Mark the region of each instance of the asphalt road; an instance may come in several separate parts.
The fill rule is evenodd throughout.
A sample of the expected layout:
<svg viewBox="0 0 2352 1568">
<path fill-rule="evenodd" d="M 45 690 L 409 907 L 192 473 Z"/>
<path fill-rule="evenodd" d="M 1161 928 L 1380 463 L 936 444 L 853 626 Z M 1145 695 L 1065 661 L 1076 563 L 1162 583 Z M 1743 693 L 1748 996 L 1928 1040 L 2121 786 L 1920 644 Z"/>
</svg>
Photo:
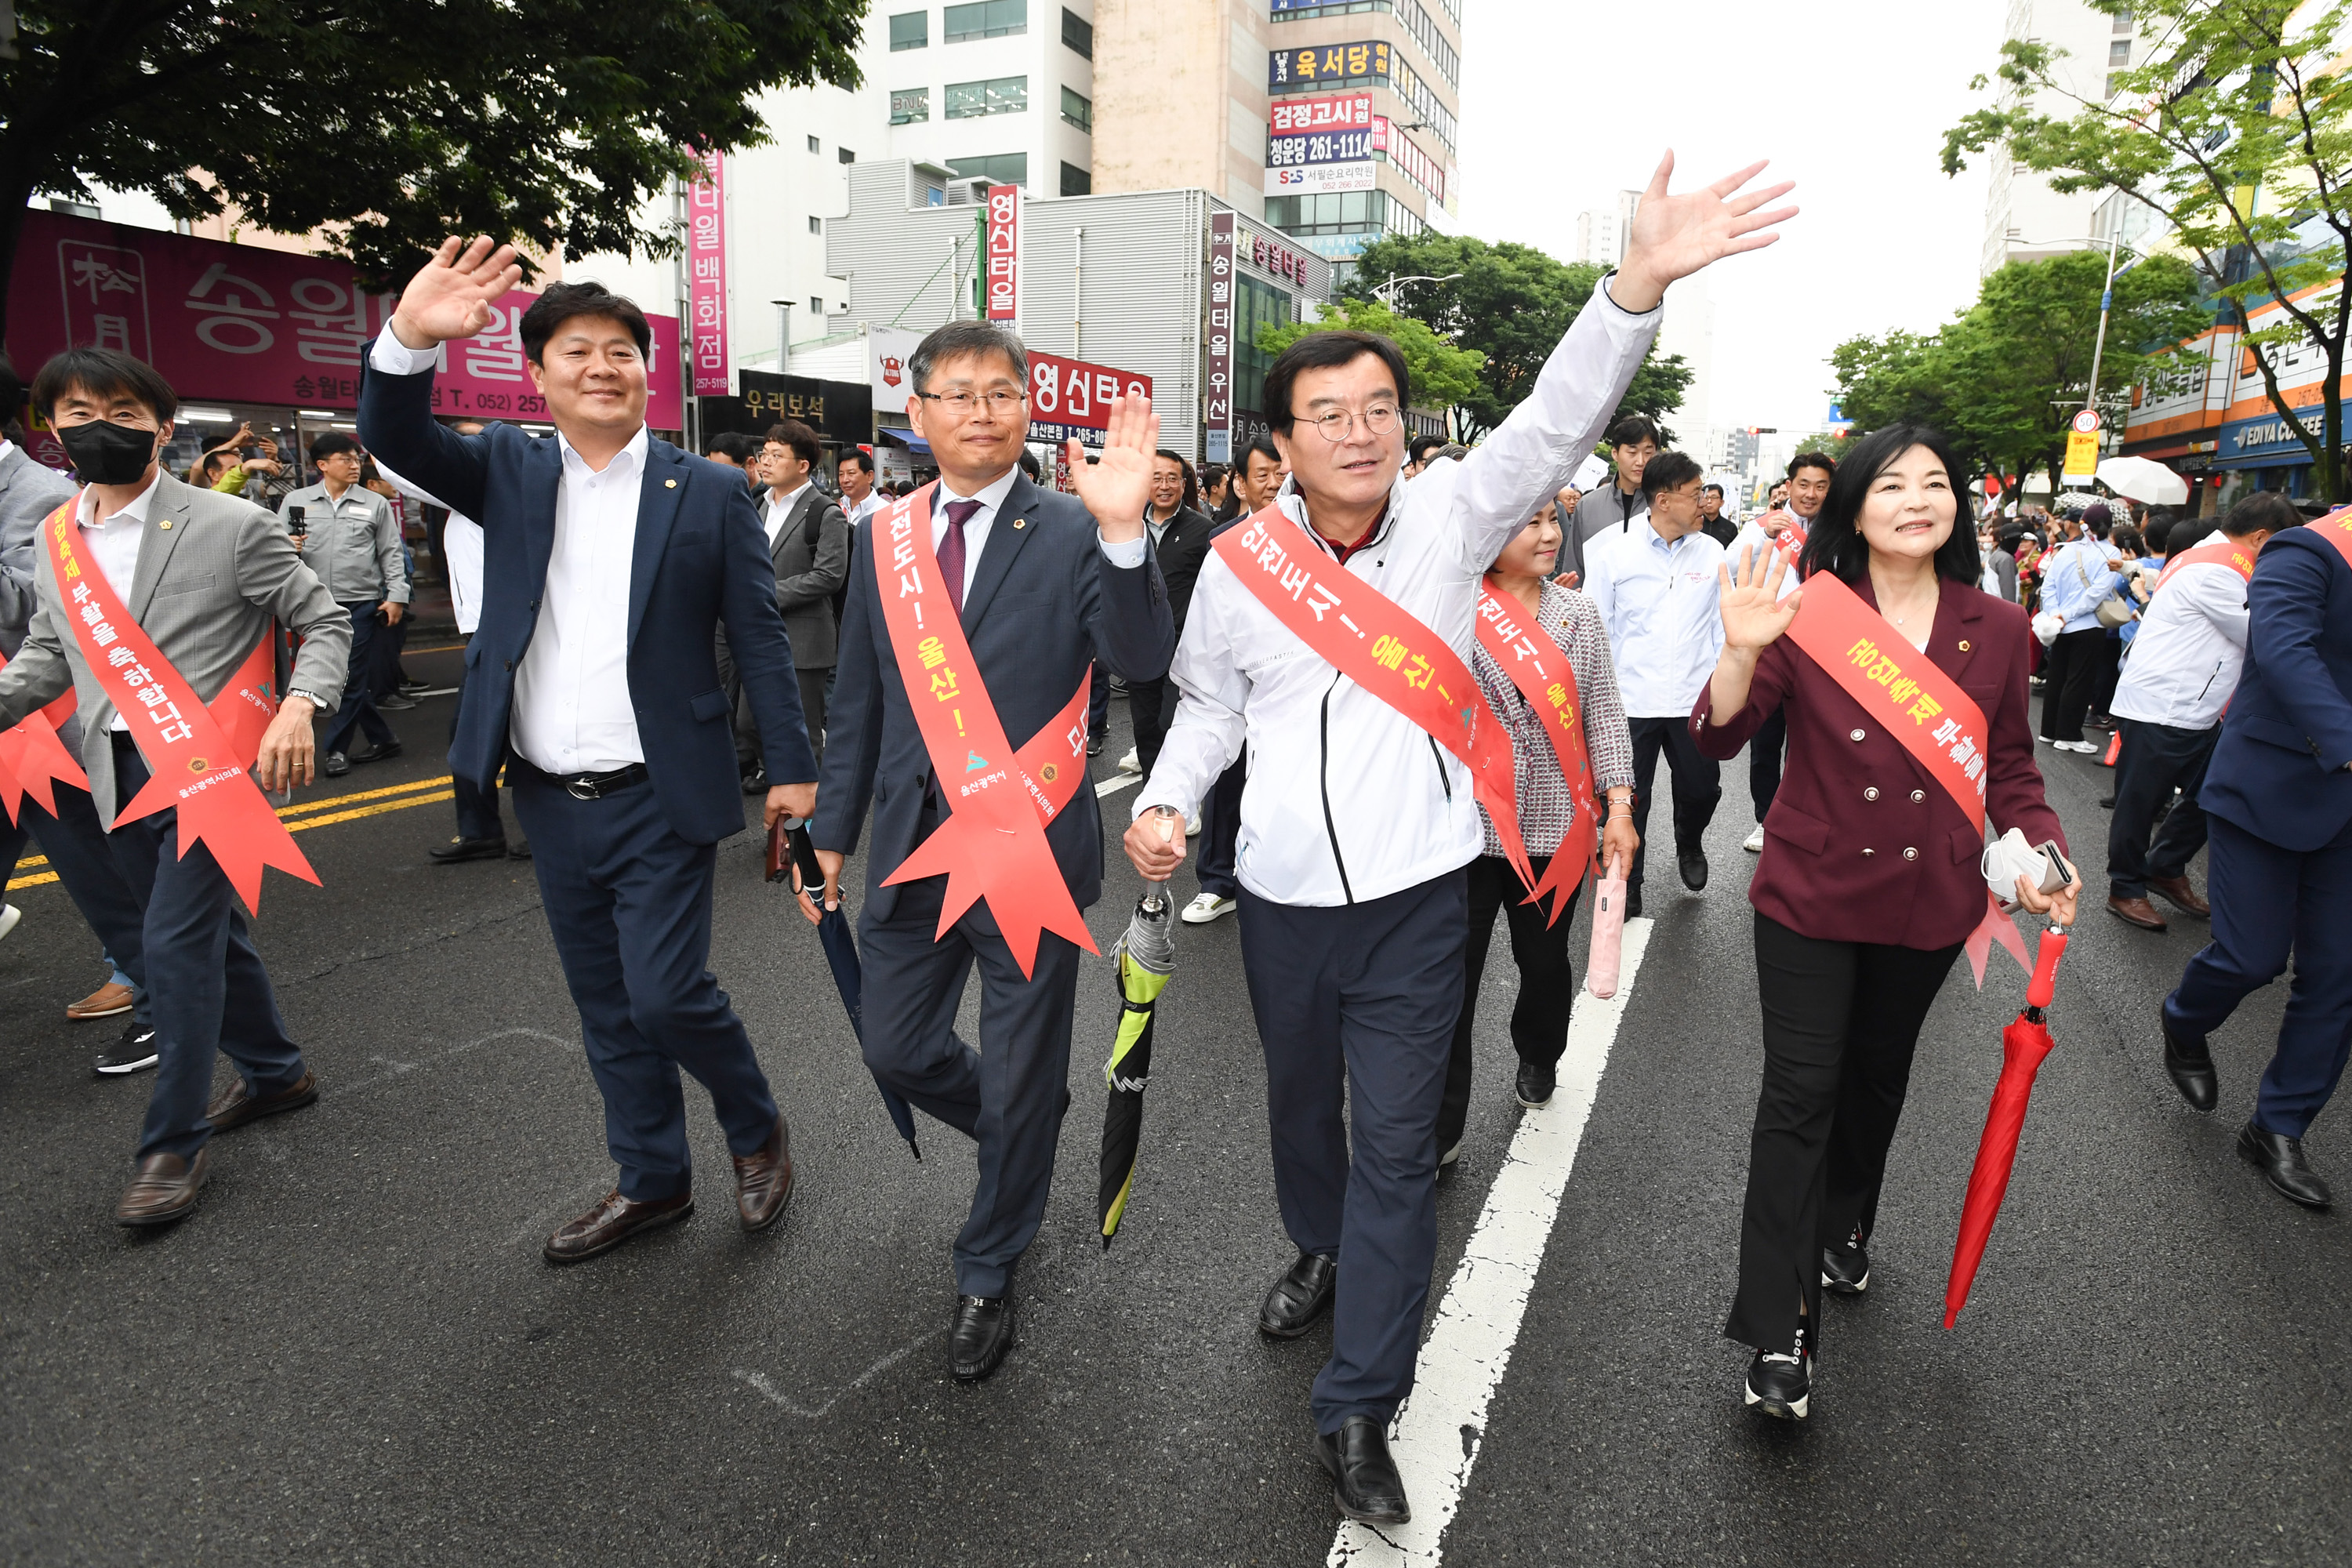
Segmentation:
<svg viewBox="0 0 2352 1568">
<path fill-rule="evenodd" d="M 541 1237 L 609 1184 L 600 1113 L 526 863 L 434 867 L 424 852 L 452 831 L 441 763 L 447 698 L 394 719 L 412 753 L 310 792 L 302 843 L 325 887 L 271 876 L 258 930 L 285 1010 L 324 1084 L 318 1107 L 224 1137 L 202 1210 L 162 1235 L 110 1224 L 151 1080 L 96 1080 L 88 1059 L 111 1026 L 67 1024 L 61 1006 L 99 982 L 94 943 L 54 883 L 14 890 L 26 920 L 1 947 L 0 1557 L 20 1563 L 1315 1563 L 1332 1551 L 1335 1520 L 1305 1409 L 1328 1337 L 1270 1345 L 1253 1328 L 1257 1296 L 1289 1255 L 1273 1205 L 1260 1067 L 1231 921 L 1183 931 L 1179 973 L 1162 1004 L 1143 1174 L 1116 1250 L 1094 1239 L 1094 1148 L 1115 1002 L 1107 965 L 1086 973 L 1060 1184 L 1020 1281 L 1022 1343 L 992 1383 L 961 1388 L 946 1375 L 950 1244 L 972 1185 L 970 1146 L 931 1122 L 910 1161 L 859 1061 L 811 932 L 761 879 L 754 835 L 721 847 L 716 968 L 746 1019 L 793 1126 L 801 1185 L 781 1226 L 749 1239 L 732 1223 L 724 1146 L 690 1091 L 705 1207 L 692 1221 L 572 1270 L 541 1262 Z M 2054 1034 L 2005 1214 L 1961 1327 L 1941 1330 L 1942 1288 L 1968 1163 L 2024 976 L 1999 953 L 1980 996 L 1961 965 L 1931 1016 L 1888 1181 L 1867 1300 L 1832 1303 L 1810 1422 L 1761 1423 L 1738 1403 L 1745 1352 L 1723 1340 L 1759 1061 L 1742 837 L 1751 824 L 1743 762 L 1727 768 L 1706 894 L 1653 884 L 1649 941 L 1522 1320 L 1442 1552 L 1448 1563 L 2342 1563 L 2352 1552 L 2345 1225 L 2270 1195 L 2229 1152 L 2284 1000 L 2273 986 L 2217 1039 L 2224 1106 L 2210 1121 L 2184 1110 L 2158 1068 L 2155 1006 L 2201 935 L 2192 921 L 2158 938 L 2089 915 L 2060 978 Z M 1488 969 L 1478 1088 L 1462 1167 L 1441 1188 L 1443 1294 L 1520 1121 L 1501 1024 L 1514 976 L 1500 947 Z M 2054 796 L 2098 887 L 2106 773 L 2044 752 Z M 1108 948 L 1137 890 L 1118 857 L 1091 925 Z M 2352 1182 L 2334 1117 L 2309 1142 L 2321 1169 Z M 411 668 L 454 675 L 454 655 L 423 653 Z"/>
</svg>

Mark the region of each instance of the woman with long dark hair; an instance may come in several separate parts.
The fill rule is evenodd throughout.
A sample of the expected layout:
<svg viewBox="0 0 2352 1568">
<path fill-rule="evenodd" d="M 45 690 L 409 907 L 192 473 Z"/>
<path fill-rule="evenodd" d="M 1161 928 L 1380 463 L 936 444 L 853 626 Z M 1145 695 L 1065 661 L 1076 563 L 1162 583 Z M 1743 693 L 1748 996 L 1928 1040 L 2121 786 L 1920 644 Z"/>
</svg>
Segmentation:
<svg viewBox="0 0 2352 1568">
<path fill-rule="evenodd" d="M 1806 585 L 1780 598 L 1785 562 L 1748 557 L 1720 569 L 1725 648 L 1690 721 L 1701 752 L 1727 759 L 1777 710 L 1788 715 L 1787 772 L 1764 826 L 1767 844 L 1750 887 L 1765 1058 L 1744 1210 L 1738 1288 L 1724 1333 L 1756 1349 L 1743 1392 L 1748 1405 L 1785 1419 L 1806 1415 L 1822 1288 L 1852 1297 L 1866 1290 L 1880 1188 L 1923 1019 L 1969 933 L 1988 913 L 1981 826 L 1955 793 L 1980 776 L 1983 811 L 1997 831 L 2017 826 L 2035 845 L 2064 839 L 2037 767 L 2027 700 L 2029 625 L 2023 609 L 1982 592 L 1964 471 L 1940 434 L 1906 424 L 1870 435 L 1842 462 L 1799 562 Z M 1866 708 L 1801 640 L 1839 664 L 1868 642 L 1867 664 L 1908 683 Z M 2080 881 L 2045 897 L 2020 876 L 2011 899 L 2071 924 Z M 1937 751 L 1965 740 L 1982 766 L 1952 787 Z M 1824 601 L 1798 637 L 1787 637 L 1809 592 Z M 1821 635 L 1835 607 L 1843 614 L 1833 643 Z M 1983 721 L 1973 737 L 1961 732 L 1970 704 Z"/>
</svg>

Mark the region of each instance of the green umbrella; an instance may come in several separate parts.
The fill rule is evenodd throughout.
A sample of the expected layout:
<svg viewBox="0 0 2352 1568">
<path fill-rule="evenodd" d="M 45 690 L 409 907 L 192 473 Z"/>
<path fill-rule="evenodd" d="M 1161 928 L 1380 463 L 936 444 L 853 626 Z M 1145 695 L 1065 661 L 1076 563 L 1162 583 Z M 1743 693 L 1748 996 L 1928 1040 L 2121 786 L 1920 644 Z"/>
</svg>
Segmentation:
<svg viewBox="0 0 2352 1568">
<path fill-rule="evenodd" d="M 1147 882 L 1129 926 L 1114 949 L 1122 1012 L 1105 1074 L 1108 1089 L 1099 1166 L 1098 1207 L 1102 1243 L 1107 1251 L 1123 1216 L 1132 1191 L 1140 1134 L 1143 1099 L 1150 1069 L 1156 1005 L 1171 976 L 1174 964 L 1172 905 L 1164 882 Z M 1162 807 L 1163 833 L 1181 831 L 1181 816 Z"/>
</svg>

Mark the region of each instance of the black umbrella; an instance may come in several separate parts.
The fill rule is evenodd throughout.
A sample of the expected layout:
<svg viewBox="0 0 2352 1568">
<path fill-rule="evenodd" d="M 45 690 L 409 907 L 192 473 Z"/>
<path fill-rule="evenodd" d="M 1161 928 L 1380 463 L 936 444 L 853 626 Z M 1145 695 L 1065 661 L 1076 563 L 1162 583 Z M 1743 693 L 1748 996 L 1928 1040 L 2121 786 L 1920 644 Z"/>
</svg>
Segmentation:
<svg viewBox="0 0 2352 1568">
<path fill-rule="evenodd" d="M 797 868 L 801 887 L 809 889 L 822 914 L 816 929 L 839 994 L 853 1027 L 862 1044 L 862 965 L 845 910 L 823 908 L 824 877 L 803 821 L 782 817 L 772 830 L 768 858 L 768 880 L 783 879 Z M 921 1158 L 909 1104 L 877 1074 L 876 1081 L 895 1127 L 919 1162 Z"/>
<path fill-rule="evenodd" d="M 1150 1076 L 1157 1001 L 1171 976 L 1175 959 L 1171 927 L 1172 903 L 1165 883 L 1147 880 L 1130 924 L 1113 951 L 1122 1012 L 1105 1074 L 1108 1089 L 1098 1172 L 1098 1218 L 1103 1247 L 1108 1249 L 1131 1195 L 1140 1137 L 1143 1098 Z M 1183 820 L 1170 808 L 1161 807 L 1163 837 L 1181 831 Z"/>
</svg>

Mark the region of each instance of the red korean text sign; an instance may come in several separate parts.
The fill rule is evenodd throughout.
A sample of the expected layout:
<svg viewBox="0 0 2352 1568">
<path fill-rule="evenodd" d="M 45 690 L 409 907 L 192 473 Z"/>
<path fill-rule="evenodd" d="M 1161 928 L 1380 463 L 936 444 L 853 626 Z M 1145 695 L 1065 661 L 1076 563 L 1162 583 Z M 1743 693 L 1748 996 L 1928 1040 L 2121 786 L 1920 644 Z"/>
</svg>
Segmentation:
<svg viewBox="0 0 2352 1568">
<path fill-rule="evenodd" d="M 688 274 L 693 391 L 696 395 L 729 395 L 732 391 L 729 344 L 724 154 L 715 149 L 694 155 L 698 171 L 688 189 L 687 269 Z"/>
<path fill-rule="evenodd" d="M 988 321 L 1011 322 L 1018 319 L 1018 277 L 1020 258 L 1021 190 L 1017 184 L 998 184 L 988 187 L 984 224 L 985 308 Z"/>
<path fill-rule="evenodd" d="M 1035 440 L 1060 441 L 1074 437 L 1089 446 L 1099 445 L 1107 429 L 1113 401 L 1118 397 L 1150 397 L 1153 394 L 1153 378 L 1145 374 L 1033 351 L 1030 354 L 1030 437 Z"/>
</svg>

